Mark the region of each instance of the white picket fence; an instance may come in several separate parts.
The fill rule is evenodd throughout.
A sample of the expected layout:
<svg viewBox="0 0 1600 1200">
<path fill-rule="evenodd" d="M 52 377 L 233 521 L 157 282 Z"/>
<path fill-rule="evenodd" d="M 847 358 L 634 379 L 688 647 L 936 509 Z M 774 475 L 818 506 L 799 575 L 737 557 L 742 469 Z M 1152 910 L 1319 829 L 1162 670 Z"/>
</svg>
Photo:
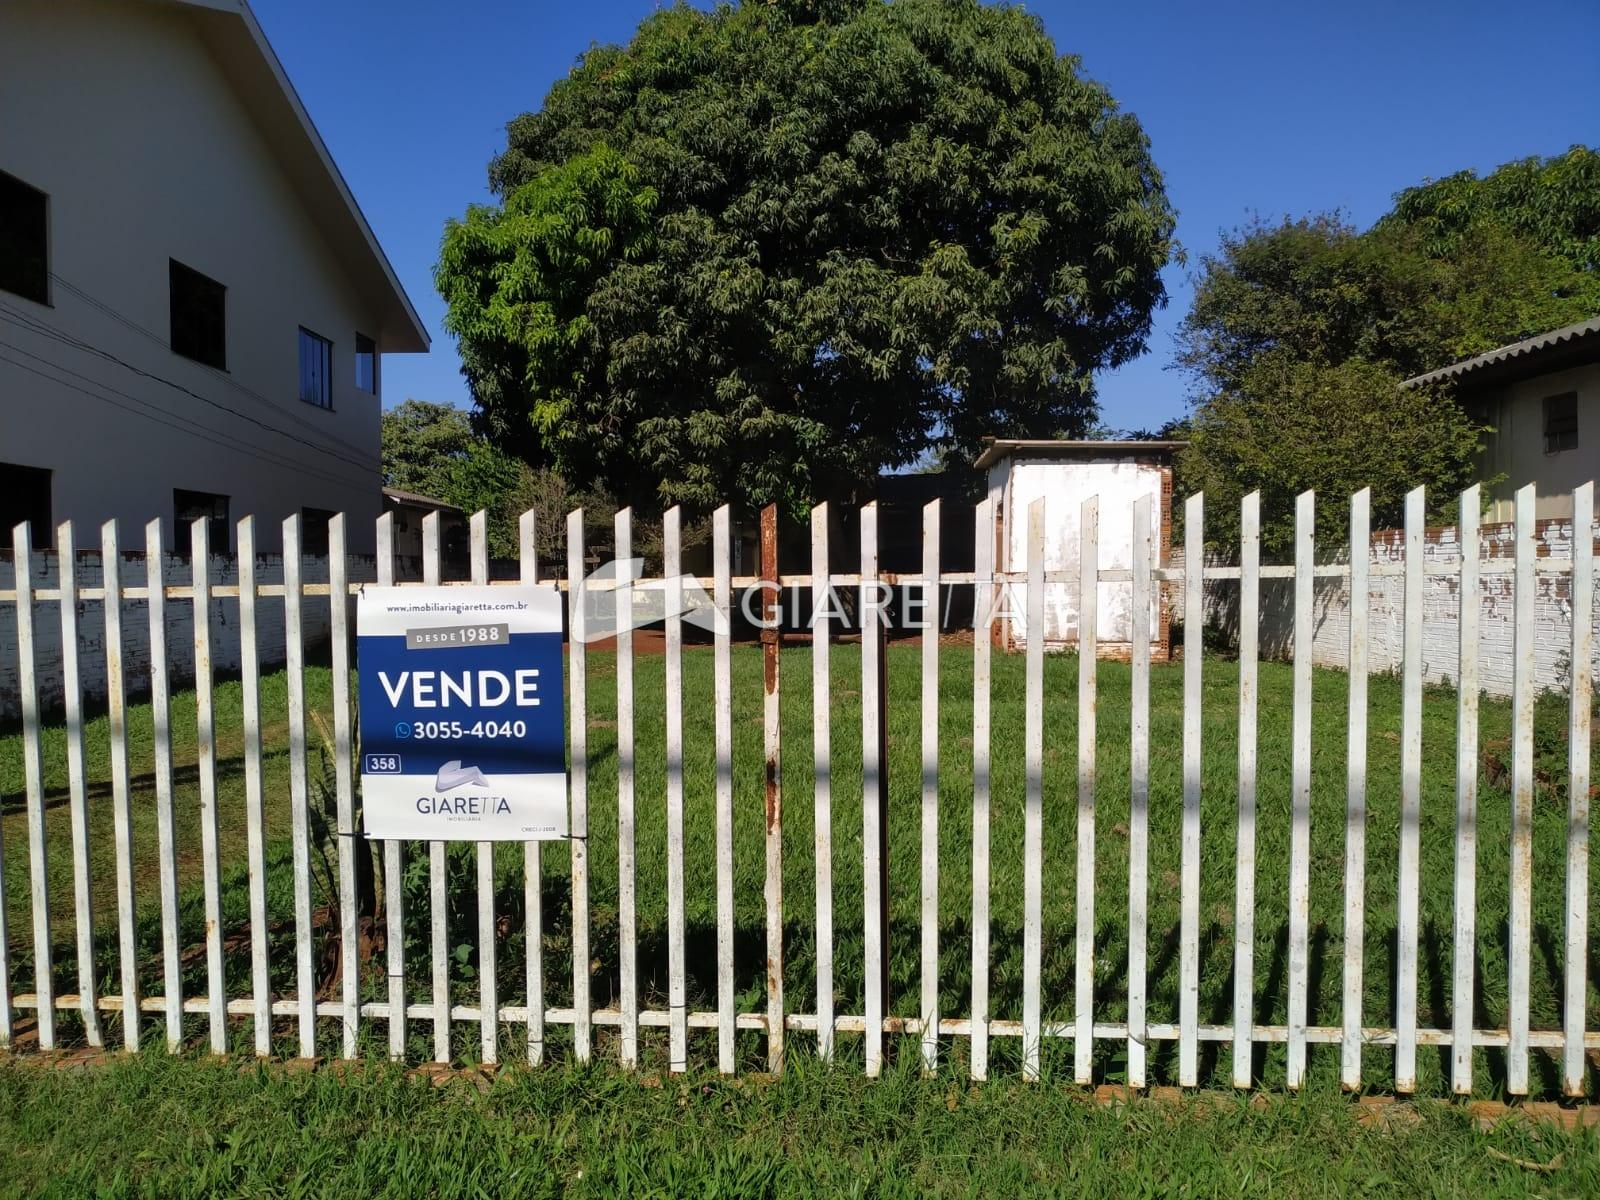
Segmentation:
<svg viewBox="0 0 1600 1200">
<path fill-rule="evenodd" d="M 823 611 L 812 647 L 816 933 L 814 1012 L 791 1011 L 784 988 L 779 663 L 775 637 L 765 656 L 765 1011 L 737 1011 L 735 991 L 731 634 L 725 622 L 715 634 L 716 1008 L 689 1011 L 685 982 L 683 671 L 681 617 L 668 616 L 665 648 L 668 1006 L 640 1009 L 636 893 L 634 635 L 626 631 L 626 591 L 617 593 L 618 926 L 620 993 L 615 1007 L 591 1005 L 587 651 L 582 603 L 569 605 L 572 1004 L 547 1007 L 537 842 L 525 847 L 525 1003 L 504 1005 L 497 995 L 494 857 L 491 843 L 477 846 L 478 1003 L 453 1005 L 444 843 L 429 843 L 431 996 L 408 996 L 400 883 L 405 848 L 382 845 L 387 926 L 387 994 L 361 996 L 358 971 L 348 604 L 331 604 L 342 994 L 338 1000 L 315 1000 L 303 670 L 303 598 L 350 595 L 343 516 L 330 522 L 328 584 L 302 582 L 299 517 L 284 523 L 284 583 L 256 580 L 252 519 L 238 523 L 239 584 L 213 586 L 205 522 L 195 522 L 190 585 L 165 583 L 159 521 L 147 527 L 148 586 L 79 587 L 71 570 L 54 589 L 34 589 L 27 569 L 0 597 L 15 606 L 20 654 L 35 991 L 12 994 L 12 938 L 0 903 L 0 1046 L 13 1041 L 16 1013 L 35 1014 L 39 1047 L 57 1044 L 56 1011 L 79 1012 L 91 1046 L 105 1042 L 102 1013 L 156 1014 L 169 1046 L 183 1045 L 186 1016 L 203 1015 L 211 1049 L 230 1051 L 230 1020 L 252 1017 L 255 1051 L 270 1052 L 273 1018 L 295 1018 L 299 1054 L 319 1053 L 318 1018 L 338 1021 L 341 1056 L 356 1054 L 362 1022 L 385 1022 L 391 1056 L 405 1056 L 408 1021 L 431 1024 L 435 1059 L 451 1061 L 453 1023 L 477 1027 L 483 1061 L 495 1062 L 502 1027 L 524 1028 L 527 1060 L 544 1058 L 549 1026 L 570 1026 L 574 1056 L 587 1060 L 597 1028 L 614 1028 L 624 1066 L 640 1062 L 640 1027 L 667 1028 L 671 1070 L 685 1070 L 691 1030 L 715 1030 L 716 1063 L 734 1072 L 737 1030 L 757 1031 L 773 1071 L 783 1067 L 788 1032 L 814 1035 L 815 1052 L 831 1060 L 839 1032 L 863 1035 L 865 1072 L 884 1069 L 886 1034 L 916 1036 L 926 1069 L 937 1069 L 942 1039 L 967 1039 L 969 1073 L 989 1074 L 990 1039 L 1019 1038 L 1023 1075 L 1038 1076 L 1045 1038 L 1073 1043 L 1073 1076 L 1090 1083 L 1096 1043 L 1125 1043 L 1127 1084 L 1146 1086 L 1149 1048 L 1177 1042 L 1177 1082 L 1198 1084 L 1201 1043 L 1231 1044 L 1235 1086 L 1250 1087 L 1253 1049 L 1262 1043 L 1286 1043 L 1288 1087 L 1304 1081 L 1309 1044 L 1339 1045 L 1347 1087 L 1360 1086 L 1363 1046 L 1393 1046 L 1393 1088 L 1415 1089 L 1418 1046 L 1450 1047 L 1451 1087 L 1471 1092 L 1474 1047 L 1504 1049 L 1507 1091 L 1529 1091 L 1529 1050 L 1558 1054 L 1568 1095 L 1583 1094 L 1586 1052 L 1600 1047 L 1586 1026 L 1594 544 L 1577 537 L 1570 560 L 1535 558 L 1533 487 L 1516 494 L 1516 540 L 1511 562 L 1478 560 L 1480 497 L 1475 487 L 1461 496 L 1461 561 L 1448 567 L 1466 597 L 1491 573 L 1510 571 L 1515 585 L 1508 1012 L 1505 1028 L 1473 1028 L 1478 776 L 1477 605 L 1462 604 L 1455 841 L 1452 1024 L 1420 1029 L 1417 1018 L 1423 492 L 1407 497 L 1396 1006 L 1393 1026 L 1370 1026 L 1363 1010 L 1367 709 L 1366 606 L 1354 603 L 1350 623 L 1342 1021 L 1336 1027 L 1307 1025 L 1313 580 L 1347 577 L 1353 596 L 1367 595 L 1370 497 L 1351 500 L 1350 559 L 1331 566 L 1314 560 L 1314 496 L 1298 499 L 1293 565 L 1260 564 L 1259 497 L 1244 499 L 1239 565 L 1186 572 L 1160 566 L 1148 498 L 1132 510 L 1132 570 L 1097 570 L 1098 501 L 1084 503 L 1075 573 L 1044 570 L 1044 500 L 1030 508 L 1027 571 L 997 575 L 991 500 L 975 510 L 976 568 L 970 573 L 941 572 L 937 501 L 925 509 L 921 573 L 891 576 L 878 569 L 878 520 L 875 505 L 861 509 L 860 571 L 831 572 L 824 505 L 812 511 L 810 572 L 731 576 L 730 519 L 726 506 L 713 515 L 713 576 L 705 582 L 724 613 L 736 591 L 821 585 L 858 593 L 864 628 L 883 623 L 882 583 L 926 586 L 931 619 L 921 637 L 921 966 L 916 1012 L 894 1012 L 886 996 L 882 646 L 878 637 L 862 639 L 861 690 L 865 966 L 863 1011 L 835 1012 L 829 619 Z M 1043 639 L 1028 639 L 1026 660 L 1022 1014 L 1019 1022 L 990 1015 L 991 634 L 1011 603 L 1025 604 L 1030 628 L 1039 629 L 1046 585 L 1079 590 L 1082 630 L 1095 631 L 1097 581 L 1132 588 L 1131 712 L 1099 713 L 1094 653 L 1078 657 L 1077 823 L 1073 1020 L 1043 1021 L 1041 992 L 1045 724 Z M 1201 638 L 1206 580 L 1236 580 L 1241 592 L 1234 1000 L 1232 1023 L 1202 1023 L 1200 1013 Z M 1568 575 L 1573 600 L 1562 1024 L 1560 1029 L 1530 1029 L 1534 686 L 1531 673 L 1535 574 Z M 1255 1019 L 1257 628 L 1260 580 L 1289 577 L 1295 587 L 1287 1024 L 1259 1024 Z M 939 665 L 941 584 L 976 587 L 972 677 L 971 1006 L 964 1014 L 939 1012 Z M 1152 1014 L 1147 1003 L 1151 614 L 1162 589 L 1181 597 L 1184 630 L 1179 977 L 1177 1012 Z M 243 651 L 244 756 L 249 857 L 250 996 L 230 999 L 225 992 L 210 620 L 216 596 L 237 597 Z M 257 621 L 263 603 L 283 604 L 288 643 L 291 809 L 293 822 L 295 989 L 275 996 L 269 982 Z M 194 611 L 200 797 L 206 939 L 204 995 L 185 996 L 181 984 L 165 605 L 188 602 Z M 123 606 L 146 600 L 151 644 L 164 992 L 141 995 L 129 788 Z M 95 970 L 77 606 L 102 600 L 105 610 L 120 990 L 98 995 Z M 1129 721 L 1130 819 L 1126 1020 L 1110 1022 L 1095 1011 L 1096 723 L 1100 717 Z M 39 611 L 61 621 L 76 924 L 77 994 L 56 994 L 46 844 L 36 648 Z M 1203 563 L 1204 498 L 1191 496 L 1184 509 L 1187 563 Z M 664 586 L 680 578 L 681 537 L 677 510 L 664 515 Z M 580 511 L 567 518 L 567 581 L 586 569 Z M 440 583 L 438 519 L 424 523 L 424 583 Z M 539 582 L 533 513 L 521 525 L 523 582 Z M 394 582 L 393 526 L 378 521 L 378 582 Z M 472 519 L 472 582 L 488 582 L 483 514 Z M 1593 483 L 1574 492 L 1575 529 L 1593 528 Z M 631 512 L 615 516 L 615 557 L 630 555 Z M 104 563 L 120 553 L 115 521 L 101 529 Z M 122 1019 L 120 1041 L 137 1049 L 141 1020 Z M 70 563 L 74 548 L 71 523 L 59 527 L 59 555 Z M 14 531 L 18 563 L 30 544 L 26 525 Z M 775 564 L 775 514 L 762 525 Z"/>
</svg>

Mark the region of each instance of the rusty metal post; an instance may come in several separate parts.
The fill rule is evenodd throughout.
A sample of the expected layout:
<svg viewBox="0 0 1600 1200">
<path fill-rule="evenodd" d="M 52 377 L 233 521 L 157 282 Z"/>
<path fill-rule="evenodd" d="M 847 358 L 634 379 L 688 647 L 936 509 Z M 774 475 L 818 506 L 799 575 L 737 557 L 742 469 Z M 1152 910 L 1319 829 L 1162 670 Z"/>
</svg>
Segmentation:
<svg viewBox="0 0 1600 1200">
<path fill-rule="evenodd" d="M 782 799 L 780 761 L 780 659 L 781 637 L 777 550 L 777 506 L 768 504 L 760 513 L 760 576 L 762 624 L 760 635 L 763 651 L 765 786 L 765 896 L 767 949 L 766 967 L 769 1070 L 775 1073 L 782 1070 L 784 1054 L 782 850 Z"/>
</svg>

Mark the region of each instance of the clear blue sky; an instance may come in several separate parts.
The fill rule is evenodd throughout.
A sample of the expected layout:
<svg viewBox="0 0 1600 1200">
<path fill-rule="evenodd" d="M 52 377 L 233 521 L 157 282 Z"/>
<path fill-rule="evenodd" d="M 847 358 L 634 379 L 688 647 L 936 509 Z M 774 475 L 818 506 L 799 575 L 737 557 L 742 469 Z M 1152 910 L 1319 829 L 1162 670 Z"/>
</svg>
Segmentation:
<svg viewBox="0 0 1600 1200">
<path fill-rule="evenodd" d="M 1084 69 L 1142 121 L 1176 207 L 1190 266 L 1168 268 L 1169 307 L 1158 315 L 1147 354 L 1100 381 L 1103 421 L 1118 428 L 1154 425 L 1185 410 L 1184 379 L 1169 367 L 1175 331 L 1190 301 L 1188 276 L 1225 230 L 1257 214 L 1268 218 L 1338 208 L 1362 226 L 1384 212 L 1394 191 L 1468 166 L 1482 172 L 1515 157 L 1556 154 L 1575 142 L 1600 143 L 1600 13 L 1593 0 L 1295 3 L 1276 1 L 1147 4 L 1120 0 L 1105 4 L 1032 3 L 1061 52 L 1079 55 Z M 488 198 L 485 165 L 503 145 L 506 120 L 539 105 L 547 90 L 590 44 L 623 41 L 655 5 L 645 0 L 590 0 L 586 3 L 388 0 L 253 0 L 254 9 L 434 338 L 432 352 L 385 359 L 383 391 L 390 406 L 408 397 L 471 404 L 430 278 L 443 222 Z"/>
</svg>

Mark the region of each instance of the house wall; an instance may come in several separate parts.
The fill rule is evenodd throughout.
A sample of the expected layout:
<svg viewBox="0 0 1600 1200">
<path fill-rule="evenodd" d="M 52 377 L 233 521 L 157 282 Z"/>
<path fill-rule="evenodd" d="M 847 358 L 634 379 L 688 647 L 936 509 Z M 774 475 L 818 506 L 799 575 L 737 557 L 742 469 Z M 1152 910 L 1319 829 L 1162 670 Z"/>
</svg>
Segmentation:
<svg viewBox="0 0 1600 1200">
<path fill-rule="evenodd" d="M 1170 499 L 1170 474 L 1158 461 L 1121 458 L 1018 458 L 1004 459 L 991 468 L 990 487 L 1001 495 L 1001 530 L 998 569 L 1009 572 L 1027 571 L 1028 509 L 1036 499 L 1045 499 L 1045 570 L 1078 572 L 1082 502 L 1091 497 L 1099 497 L 1099 569 L 1106 570 L 1132 568 L 1134 500 L 1147 495 L 1152 502 L 1152 535 L 1162 547 L 1169 524 L 1166 517 Z M 1127 654 L 1131 641 L 1132 583 L 1099 582 L 1097 596 L 1099 645 L 1101 654 Z M 1079 616 L 1076 585 L 1060 583 L 1045 585 L 1045 645 L 1053 650 L 1077 644 Z M 1011 607 L 1018 609 L 1012 631 L 1013 645 L 1024 646 L 1030 633 L 1020 588 Z M 1152 630 L 1159 641 L 1160 602 L 1152 595 Z"/>
<path fill-rule="evenodd" d="M 1480 464 L 1481 478 L 1505 477 L 1491 491 L 1490 520 L 1512 520 L 1514 490 L 1532 481 L 1539 491 L 1536 513 L 1539 518 L 1571 517 L 1571 489 L 1600 476 L 1600 362 L 1545 374 L 1507 385 L 1474 398 L 1471 404 L 1496 431 L 1488 437 Z M 1578 393 L 1578 447 L 1555 454 L 1545 454 L 1543 399 L 1568 392 Z"/>
<path fill-rule="evenodd" d="M 52 519 L 80 522 L 80 540 L 109 516 L 119 518 L 126 538 L 157 516 L 172 546 L 174 487 L 228 495 L 230 519 L 256 514 L 265 551 L 278 548 L 278 522 L 306 506 L 348 513 L 351 551 L 371 552 L 380 503 L 379 398 L 354 386 L 354 334 L 380 337 L 379 312 L 359 294 L 187 12 L 160 4 L 57 0 L 8 0 L 0 9 L 0 168 L 48 194 L 52 293 L 48 306 L 0 291 L 0 399 L 0 461 L 52 470 Z M 170 351 L 168 258 L 176 259 L 227 286 L 227 371 L 217 371 Z M 298 400 L 298 330 L 302 325 L 333 342 L 333 410 Z"/>
</svg>

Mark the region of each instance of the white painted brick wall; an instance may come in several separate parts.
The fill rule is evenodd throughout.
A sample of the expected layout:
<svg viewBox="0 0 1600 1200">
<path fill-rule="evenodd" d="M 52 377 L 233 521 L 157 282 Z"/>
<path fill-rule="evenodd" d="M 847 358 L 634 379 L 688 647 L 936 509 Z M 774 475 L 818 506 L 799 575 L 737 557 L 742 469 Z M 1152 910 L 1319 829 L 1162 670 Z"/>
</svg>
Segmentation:
<svg viewBox="0 0 1600 1200">
<path fill-rule="evenodd" d="M 60 604 L 55 600 L 35 600 L 35 659 L 42 709 L 55 714 L 63 708 Z M 86 705 L 104 706 L 106 683 L 104 606 L 100 599 L 78 601 L 77 610 L 82 682 Z M 131 696 L 148 694 L 150 684 L 149 617 L 145 599 L 124 599 L 123 615 L 125 676 Z M 165 615 L 170 677 L 174 687 L 193 681 L 193 601 L 168 598 Z M 0 721 L 20 717 L 19 660 L 15 604 L 0 601 Z M 219 675 L 235 674 L 241 669 L 237 597 L 224 597 L 211 600 L 213 665 Z M 263 671 L 282 666 L 286 654 L 283 598 L 258 597 L 257 622 L 258 653 Z M 306 644 L 313 649 L 329 639 L 330 607 L 326 596 L 306 596 L 301 602 Z M 29 557 L 34 589 L 58 587 L 59 561 L 55 552 L 36 552 Z M 99 552 L 79 552 L 75 566 L 78 588 L 101 587 L 103 579 Z M 146 585 L 144 554 L 125 554 L 118 565 L 123 589 Z M 237 563 L 232 557 L 211 556 L 208 573 L 213 586 L 238 584 Z M 163 578 L 168 585 L 187 585 L 193 580 L 188 561 L 170 553 L 163 558 Z M 275 555 L 257 557 L 258 584 L 282 584 L 282 558 Z M 355 582 L 375 581 L 375 559 L 365 556 L 350 556 L 350 579 Z M 306 558 L 302 576 L 307 583 L 327 583 L 327 558 Z M 0 590 L 15 587 L 15 566 L 9 556 L 0 560 Z"/>
<path fill-rule="evenodd" d="M 1564 690 L 1569 684 L 1571 633 L 1571 581 L 1569 575 L 1538 575 L 1535 590 L 1535 686 L 1540 690 Z M 1480 682 L 1489 695 L 1509 696 L 1512 687 L 1513 581 L 1509 573 L 1480 576 Z M 1459 667 L 1459 582 L 1450 576 L 1429 576 L 1424 583 L 1423 676 L 1428 683 L 1454 683 Z M 1373 672 L 1399 671 L 1403 647 L 1403 579 L 1397 575 L 1371 578 L 1369 660 Z M 1348 668 L 1349 589 L 1346 579 L 1319 579 L 1315 585 L 1313 662 L 1322 667 Z M 1264 657 L 1289 658 L 1293 652 L 1293 582 L 1275 579 L 1261 583 L 1261 650 Z M 1238 583 L 1231 581 L 1207 582 L 1207 624 L 1232 635 L 1237 629 Z M 1571 560 L 1573 522 L 1568 518 L 1539 521 L 1536 528 L 1536 552 L 1540 558 Z M 1424 557 L 1431 566 L 1459 563 L 1458 531 L 1452 526 L 1428 529 L 1424 542 Z M 1483 562 L 1509 563 L 1513 557 L 1512 524 L 1489 524 L 1481 528 L 1480 556 Z M 1403 532 L 1385 531 L 1373 534 L 1372 565 L 1403 564 Z M 1174 548 L 1172 565 L 1183 566 L 1182 548 Z M 1228 560 L 1213 551 L 1207 565 L 1220 565 Z M 1600 592 L 1597 588 L 1594 619 L 1600 629 Z M 1597 638 L 1594 668 L 1600 674 L 1600 642 Z M 1600 544 L 1599 523 L 1591 532 Z M 1332 561 L 1347 561 L 1347 553 Z"/>
</svg>

